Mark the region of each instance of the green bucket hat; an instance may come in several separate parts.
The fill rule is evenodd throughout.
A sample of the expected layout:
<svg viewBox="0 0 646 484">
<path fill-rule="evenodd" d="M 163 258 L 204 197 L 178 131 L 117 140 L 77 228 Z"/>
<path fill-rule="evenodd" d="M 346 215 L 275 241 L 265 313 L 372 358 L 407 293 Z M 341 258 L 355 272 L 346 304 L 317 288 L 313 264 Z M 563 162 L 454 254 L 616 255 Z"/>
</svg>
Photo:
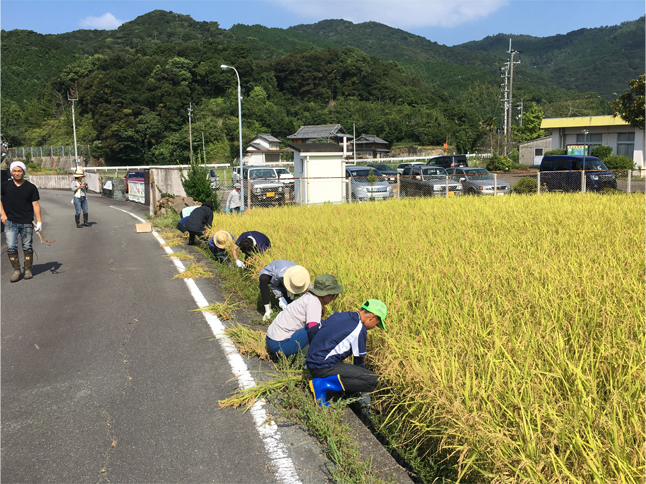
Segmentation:
<svg viewBox="0 0 646 484">
<path fill-rule="evenodd" d="M 386 306 L 382 301 L 374 299 L 369 299 L 360 307 L 376 315 L 380 318 L 380 323 L 376 326 L 385 330 L 385 321 L 387 314 L 387 310 Z"/>
<path fill-rule="evenodd" d="M 328 274 L 317 276 L 314 282 L 313 288 L 309 289 L 312 293 L 316 295 L 321 297 L 336 294 L 340 294 L 343 290 L 343 286 L 339 284 L 335 276 Z"/>
</svg>

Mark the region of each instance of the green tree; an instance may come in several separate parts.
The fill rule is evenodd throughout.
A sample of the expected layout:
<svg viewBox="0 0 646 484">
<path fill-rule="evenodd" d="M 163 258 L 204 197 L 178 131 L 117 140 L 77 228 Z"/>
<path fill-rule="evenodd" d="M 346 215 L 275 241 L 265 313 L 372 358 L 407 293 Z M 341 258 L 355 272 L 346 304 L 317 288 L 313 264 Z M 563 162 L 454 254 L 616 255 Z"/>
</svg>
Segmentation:
<svg viewBox="0 0 646 484">
<path fill-rule="evenodd" d="M 186 177 L 180 171 L 180 176 L 183 187 L 187 195 L 197 201 L 203 203 L 207 201 L 212 201 L 214 212 L 219 212 L 220 208 L 218 195 L 211 187 L 209 168 L 204 165 L 199 163 L 199 161 L 195 161 L 192 165 Z M 201 159 L 200 153 L 196 159 Z"/>
<path fill-rule="evenodd" d="M 645 129 L 645 119 L 644 115 L 645 109 L 645 75 L 643 74 L 636 79 L 631 80 L 629 83 L 630 91 L 627 91 L 617 97 L 614 101 L 610 103 L 615 112 L 614 116 L 620 116 L 624 121 L 628 122 L 632 126 L 641 129 Z"/>
<path fill-rule="evenodd" d="M 522 126 L 518 127 L 515 131 L 519 138 L 519 141 L 523 142 L 539 138 L 546 136 L 546 131 L 540 129 L 543 117 L 543 110 L 536 103 L 532 102 L 529 108 L 523 112 L 522 121 Z"/>
</svg>

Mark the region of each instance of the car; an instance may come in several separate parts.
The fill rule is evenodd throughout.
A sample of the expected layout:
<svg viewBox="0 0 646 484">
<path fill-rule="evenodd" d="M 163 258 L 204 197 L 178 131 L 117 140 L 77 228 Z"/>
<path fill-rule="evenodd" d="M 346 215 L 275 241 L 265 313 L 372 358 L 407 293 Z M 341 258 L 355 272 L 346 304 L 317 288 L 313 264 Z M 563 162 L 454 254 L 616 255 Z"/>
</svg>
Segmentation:
<svg viewBox="0 0 646 484">
<path fill-rule="evenodd" d="M 617 186 L 615 174 L 607 168 L 603 161 L 596 157 L 579 155 L 549 155 L 543 157 L 540 167 L 540 176 L 541 184 L 544 189 L 555 191 L 581 191 L 581 172 L 585 162 L 585 183 L 586 191 L 595 191 L 600 192 L 609 189 L 615 190 Z"/>
<path fill-rule="evenodd" d="M 463 194 L 463 188 L 461 183 L 448 175 L 446 169 L 436 166 L 417 166 L 407 167 L 404 171 L 400 182 L 401 197 L 422 196 L 439 196 L 446 197 L 448 187 L 448 196 L 459 196 Z"/>
<path fill-rule="evenodd" d="M 221 188 L 220 187 L 219 175 L 215 173 L 214 169 L 210 169 L 210 171 L 211 189 L 217 190 Z"/>
<path fill-rule="evenodd" d="M 292 188 L 293 188 L 294 184 L 294 176 L 288 169 L 284 168 L 275 168 L 275 170 L 280 180 L 284 183 Z"/>
<path fill-rule="evenodd" d="M 402 174 L 404 170 L 407 166 L 416 165 L 423 165 L 427 163 L 421 162 L 405 162 L 407 163 L 402 163 L 396 168 L 397 173 Z"/>
<path fill-rule="evenodd" d="M 242 186 L 245 197 L 249 192 L 251 195 L 251 205 L 258 205 L 262 206 L 273 205 L 281 205 L 285 203 L 285 197 L 286 187 L 284 183 L 280 181 L 278 175 L 273 167 L 261 166 L 248 166 L 243 167 Z M 240 181 L 240 167 L 235 167 L 232 176 L 234 181 Z"/>
<path fill-rule="evenodd" d="M 387 181 L 392 182 L 396 182 L 398 173 L 396 170 L 394 170 L 387 165 L 381 164 L 372 164 L 367 166 L 377 170 L 382 174 Z"/>
<path fill-rule="evenodd" d="M 465 195 L 506 195 L 511 194 L 512 188 L 510 184 L 498 178 L 495 187 L 494 184 L 495 176 L 484 168 L 470 167 L 462 167 L 460 168 L 452 168 L 446 169 L 447 173 L 462 184 Z"/>
<path fill-rule="evenodd" d="M 468 161 L 466 155 L 445 155 L 432 158 L 427 162 L 427 165 L 439 166 L 445 168 L 468 167 Z"/>
<path fill-rule="evenodd" d="M 144 182 L 144 170 L 130 170 L 126 173 L 125 180 L 125 185 L 126 193 L 130 192 L 129 191 L 129 182 Z"/>
<path fill-rule="evenodd" d="M 350 195 L 352 199 L 360 201 L 377 200 L 389 199 L 393 197 L 393 192 L 392 188 L 379 171 L 368 167 L 360 166 L 346 166 L 346 178 L 350 187 Z M 369 181 L 372 170 L 372 175 L 376 177 L 376 181 Z"/>
</svg>

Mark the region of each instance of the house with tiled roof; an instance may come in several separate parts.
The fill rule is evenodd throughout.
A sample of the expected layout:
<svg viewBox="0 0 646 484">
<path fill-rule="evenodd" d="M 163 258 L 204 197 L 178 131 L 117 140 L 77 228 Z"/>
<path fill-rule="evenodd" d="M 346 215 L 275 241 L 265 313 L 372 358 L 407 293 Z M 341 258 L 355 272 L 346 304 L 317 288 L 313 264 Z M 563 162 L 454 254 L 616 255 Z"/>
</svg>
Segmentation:
<svg viewBox="0 0 646 484">
<path fill-rule="evenodd" d="M 248 165 L 264 165 L 267 163 L 280 163 L 282 155 L 285 151 L 280 149 L 280 140 L 269 134 L 261 134 L 256 135 L 250 142 L 244 153 L 244 163 Z"/>
<path fill-rule="evenodd" d="M 370 158 L 379 158 L 390 153 L 390 149 L 388 147 L 388 142 L 379 138 L 375 135 L 362 134 L 352 142 L 358 156 L 366 156 Z"/>
<path fill-rule="evenodd" d="M 344 155 L 345 157 L 350 149 L 350 142 L 354 137 L 346 133 L 340 124 L 333 125 L 317 125 L 301 126 L 297 132 L 286 137 L 294 144 L 305 143 L 315 140 L 327 139 L 327 142 L 342 145 Z"/>
</svg>

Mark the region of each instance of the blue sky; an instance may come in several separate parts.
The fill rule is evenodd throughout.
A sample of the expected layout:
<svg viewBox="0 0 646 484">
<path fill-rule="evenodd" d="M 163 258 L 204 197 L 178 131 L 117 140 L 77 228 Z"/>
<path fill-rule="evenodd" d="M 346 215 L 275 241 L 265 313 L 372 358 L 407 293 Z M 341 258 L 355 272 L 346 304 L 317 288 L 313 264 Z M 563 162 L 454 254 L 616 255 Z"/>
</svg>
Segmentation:
<svg viewBox="0 0 646 484">
<path fill-rule="evenodd" d="M 238 23 L 281 28 L 333 18 L 343 18 L 357 23 L 371 20 L 405 30 L 445 45 L 454 45 L 500 33 L 532 35 L 542 37 L 566 33 L 573 30 L 619 24 L 624 21 L 635 20 L 644 14 L 645 5 L 643 0 L 420 0 L 177 0 L 173 1 L 153 0 L 74 0 L 70 1 L 46 0 L 2 0 L 0 7 L 0 24 L 3 30 L 26 29 L 42 33 L 60 33 L 83 29 L 114 29 L 123 22 L 129 21 L 152 10 L 161 9 L 189 15 L 197 21 L 217 21 L 223 29 Z"/>
</svg>

